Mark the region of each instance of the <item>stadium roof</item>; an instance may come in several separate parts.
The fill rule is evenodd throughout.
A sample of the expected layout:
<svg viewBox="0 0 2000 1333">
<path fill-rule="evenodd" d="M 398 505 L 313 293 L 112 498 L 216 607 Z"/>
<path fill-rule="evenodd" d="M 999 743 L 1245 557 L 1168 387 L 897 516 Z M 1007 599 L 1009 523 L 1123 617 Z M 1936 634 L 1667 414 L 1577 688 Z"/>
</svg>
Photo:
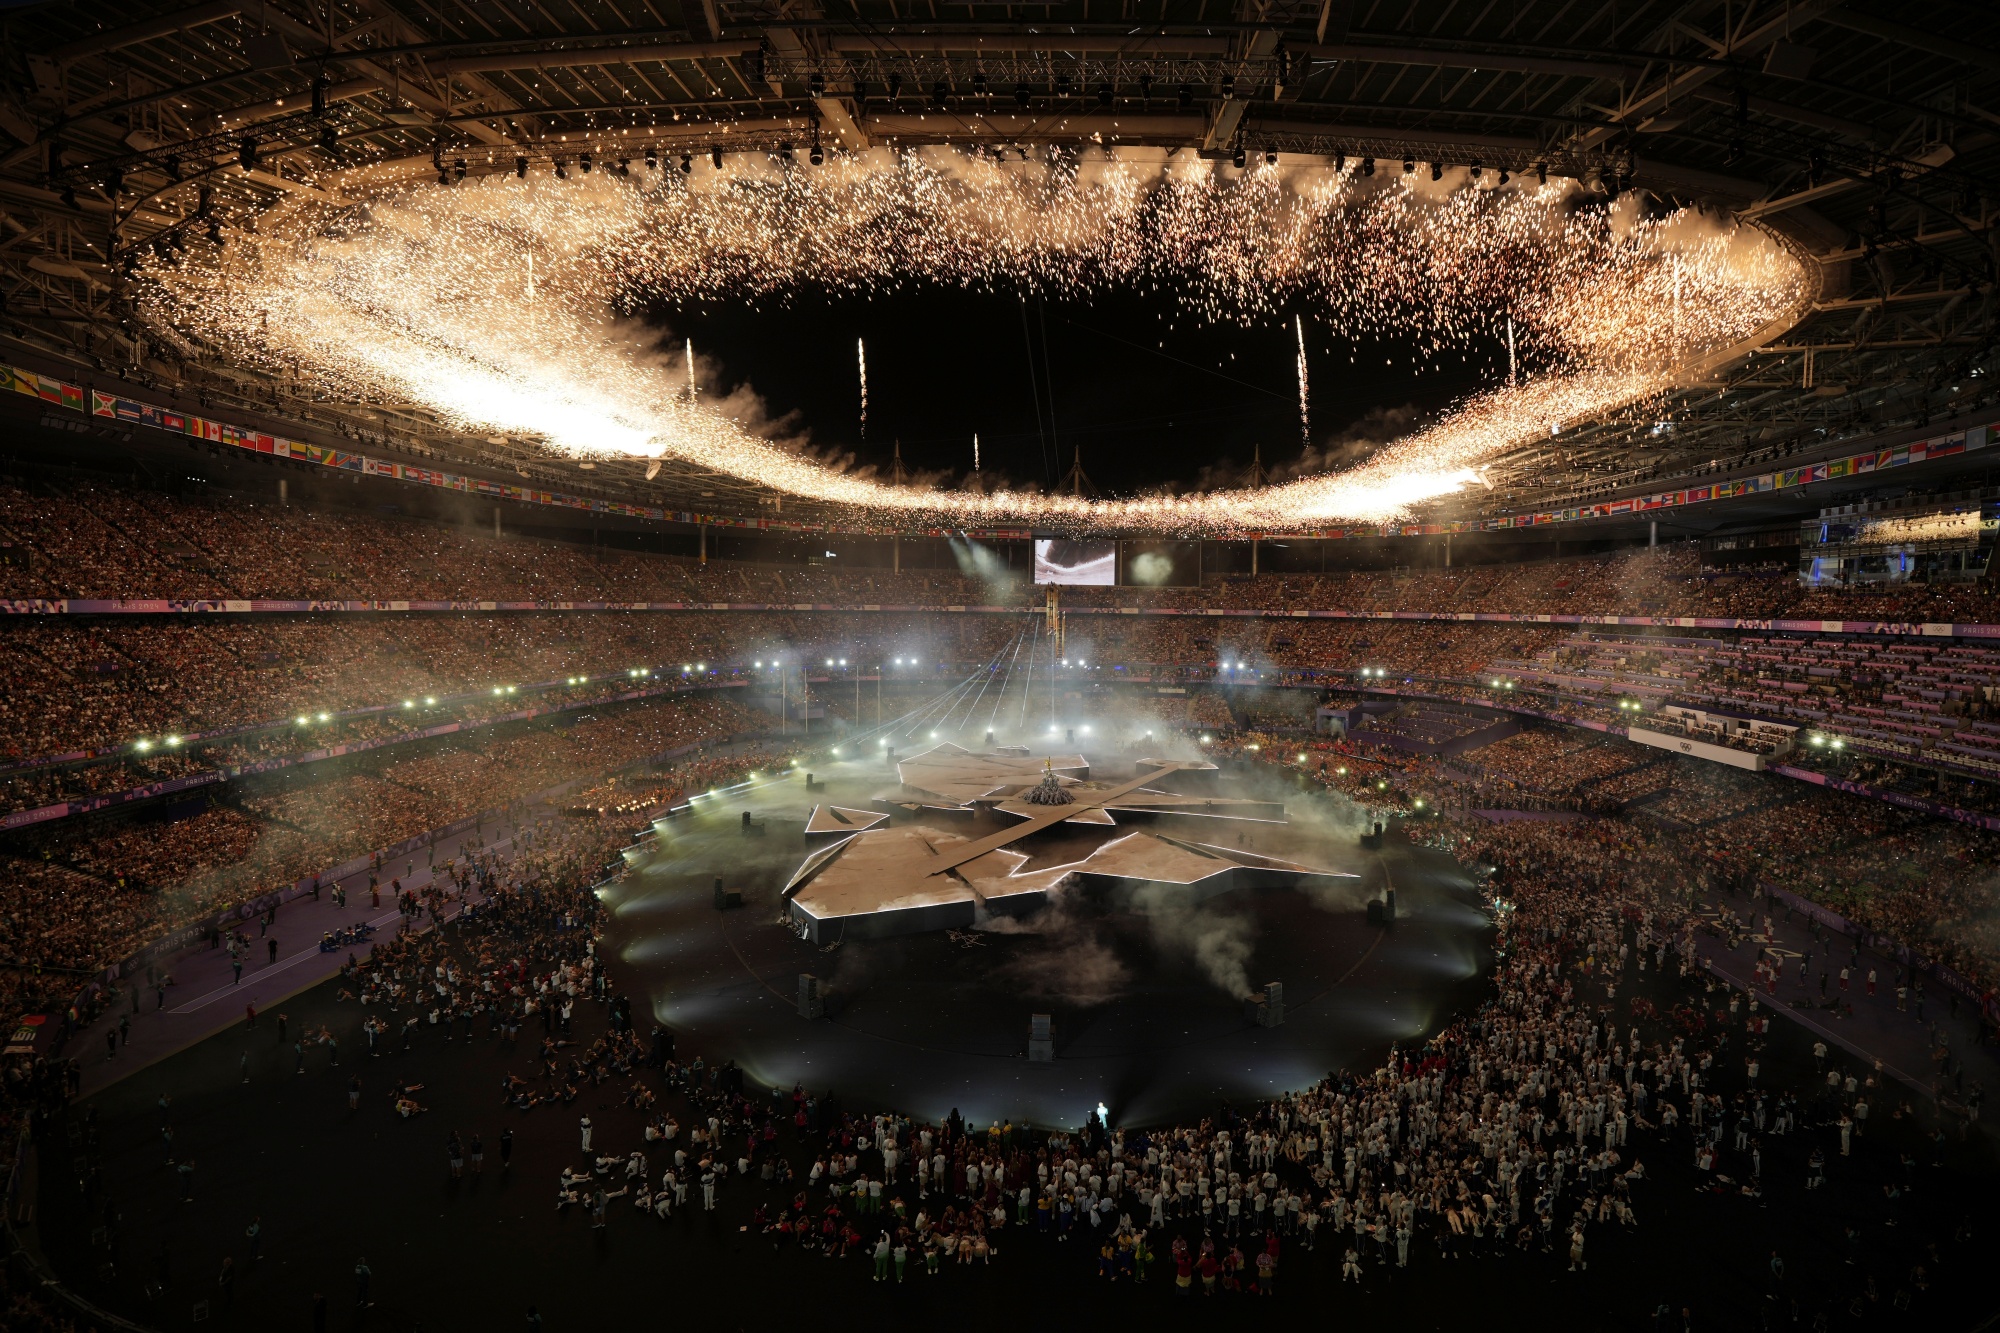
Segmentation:
<svg viewBox="0 0 2000 1333">
<path fill-rule="evenodd" d="M 463 436 L 411 405 L 291 401 L 286 385 L 141 331 L 121 297 L 122 256 L 198 224 L 205 201 L 242 210 L 303 188 L 330 164 L 410 158 L 502 171 L 561 136 L 626 132 L 636 151 L 772 151 L 822 135 L 830 145 L 1075 142 L 1097 135 L 1188 148 L 1404 158 L 1573 175 L 1733 212 L 1781 233 L 1823 265 L 1820 300 L 1796 330 L 1658 403 L 1572 426 L 1496 468 L 1504 483 L 1447 514 L 1546 508 L 1657 489 L 1668 481 L 1838 451 L 1840 442 L 1946 421 L 1994 402 L 1995 162 L 2000 159 L 2000 9 L 1954 0 L 1912 9 L 1875 0 L 1518 0 L 1505 6 L 1410 0 L 913 5 L 572 0 L 374 0 L 166 3 L 67 0 L 4 11 L 6 87 L 0 101 L 0 344 L 127 379 L 184 387 L 331 430 L 385 431 L 428 456 L 579 484 L 519 441 Z M 648 503 L 750 511 L 769 501 L 743 483 L 670 466 L 649 483 L 636 464 L 611 462 L 588 479 L 599 492 Z"/>
</svg>

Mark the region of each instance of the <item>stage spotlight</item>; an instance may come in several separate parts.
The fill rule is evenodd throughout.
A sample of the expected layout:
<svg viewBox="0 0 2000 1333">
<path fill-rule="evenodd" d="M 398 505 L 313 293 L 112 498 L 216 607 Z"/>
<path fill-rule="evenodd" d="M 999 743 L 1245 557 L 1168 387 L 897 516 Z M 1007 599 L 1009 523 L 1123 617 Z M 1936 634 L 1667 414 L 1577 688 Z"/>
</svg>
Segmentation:
<svg viewBox="0 0 2000 1333">
<path fill-rule="evenodd" d="M 1068 72 L 1060 73 L 1055 77 L 1054 86 L 1055 92 L 1058 97 L 1067 97 L 1071 94 L 1073 86 L 1073 78 Z"/>
<path fill-rule="evenodd" d="M 437 702 L 435 696 L 426 696 L 424 702 L 427 707 L 435 706 Z"/>
<path fill-rule="evenodd" d="M 1267 149 L 1264 158 L 1266 165 L 1275 166 L 1278 162 L 1278 154 L 1276 150 L 1272 149 Z"/>
<path fill-rule="evenodd" d="M 1236 168 L 1240 169 L 1246 166 L 1247 157 L 1245 149 L 1239 145 L 1234 151 L 1232 158 L 1232 163 Z"/>
<path fill-rule="evenodd" d="M 646 168 L 650 171 L 657 169 L 658 159 L 656 149 L 649 146 L 646 151 L 644 160 Z"/>
<path fill-rule="evenodd" d="M 808 77 L 808 95 L 815 99 L 822 98 L 825 94 L 826 88 L 824 75 L 816 71 Z"/>
<path fill-rule="evenodd" d="M 982 72 L 975 72 L 971 80 L 972 92 L 977 97 L 985 97 L 988 92 L 987 76 Z"/>
<path fill-rule="evenodd" d="M 166 738 L 166 745 L 171 748 L 176 748 L 181 744 L 182 738 L 177 735 L 171 735 Z"/>
<path fill-rule="evenodd" d="M 1442 164 L 1434 160 L 1431 164 L 1431 180 L 1435 182 L 1441 180 L 1443 172 Z"/>
<path fill-rule="evenodd" d="M 557 179 L 562 180 L 567 180 L 567 172 L 564 164 L 561 159 L 554 159 L 554 173 Z"/>
<path fill-rule="evenodd" d="M 1547 163 L 1544 161 L 1538 161 L 1535 167 L 1538 183 L 1541 185 L 1546 185 L 1548 172 Z"/>
<path fill-rule="evenodd" d="M 899 99 L 902 85 L 902 76 L 898 73 L 891 73 L 887 80 L 888 97 L 893 101 Z"/>
<path fill-rule="evenodd" d="M 718 170 L 722 169 L 724 162 L 724 151 L 720 145 L 711 147 L 711 155 L 712 165 Z"/>
<path fill-rule="evenodd" d="M 1193 99 L 1191 86 L 1183 82 L 1177 89 L 1177 100 L 1180 110 L 1187 110 L 1192 107 Z"/>
<path fill-rule="evenodd" d="M 680 158 L 680 168 L 681 174 L 686 175 L 691 174 L 691 154 L 684 152 Z"/>
<path fill-rule="evenodd" d="M 1511 178 L 1509 170 L 1505 168 L 1501 168 L 1498 173 L 1497 181 L 1499 185 L 1504 186 L 1508 184 Z"/>
<path fill-rule="evenodd" d="M 820 143 L 814 143 L 811 147 L 809 154 L 809 160 L 812 166 L 824 165 L 825 153 Z"/>
<path fill-rule="evenodd" d="M 620 158 L 617 163 L 616 169 L 618 174 L 621 178 L 629 178 L 629 159 L 625 158 Z"/>
<path fill-rule="evenodd" d="M 529 160 L 525 155 L 515 157 L 515 171 L 518 179 L 525 179 L 528 172 Z"/>
<path fill-rule="evenodd" d="M 939 79 L 934 82 L 932 89 L 932 103 L 933 109 L 941 111 L 946 108 L 948 95 L 948 86 L 945 80 Z"/>
<path fill-rule="evenodd" d="M 1474 180 L 1478 180 L 1482 173 L 1482 165 L 1479 160 L 1473 159 L 1469 164 L 1469 171 L 1470 177 Z"/>
<path fill-rule="evenodd" d="M 450 180 L 448 172 L 440 168 L 438 175 L 437 182 L 440 186 L 449 186 Z"/>
<path fill-rule="evenodd" d="M 1099 85 L 1097 98 L 1099 106 L 1108 108 L 1113 105 L 1114 93 L 1113 85 L 1107 81 Z"/>
<path fill-rule="evenodd" d="M 1233 97 L 1235 86 L 1235 79 L 1233 74 L 1226 73 L 1221 76 L 1219 83 L 1221 96 L 1226 99 Z"/>
<path fill-rule="evenodd" d="M 1028 84 L 1024 82 L 1017 82 L 1014 96 L 1018 107 L 1024 109 L 1030 105 L 1030 92 Z"/>
<path fill-rule="evenodd" d="M 239 144 L 238 157 L 239 166 L 246 172 L 255 168 L 258 160 L 258 144 L 254 138 L 246 138 Z"/>
<path fill-rule="evenodd" d="M 1364 157 L 1361 170 L 1364 177 L 1372 178 L 1375 172 L 1375 160 L 1371 157 Z"/>
<path fill-rule="evenodd" d="M 581 170 L 585 175 L 591 173 L 593 160 L 590 152 L 586 151 L 580 154 L 579 162 Z"/>
<path fill-rule="evenodd" d="M 338 132 L 331 126 L 326 126 L 321 129 L 319 137 L 319 147 L 325 154 L 332 155 L 337 152 L 339 141 Z M 170 175 L 174 180 L 179 178 L 178 164 L 176 161 L 170 171 Z"/>
<path fill-rule="evenodd" d="M 1411 158 L 1405 158 L 1403 162 L 1403 174 L 1408 175 L 1413 175 L 1415 171 L 1415 161 Z"/>
</svg>

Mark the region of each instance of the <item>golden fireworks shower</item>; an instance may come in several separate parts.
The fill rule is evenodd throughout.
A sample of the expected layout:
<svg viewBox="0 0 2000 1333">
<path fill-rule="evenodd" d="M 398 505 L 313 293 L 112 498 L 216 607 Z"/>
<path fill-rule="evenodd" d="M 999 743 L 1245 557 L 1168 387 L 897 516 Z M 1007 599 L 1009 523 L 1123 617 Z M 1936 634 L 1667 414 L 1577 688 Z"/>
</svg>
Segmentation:
<svg viewBox="0 0 2000 1333">
<path fill-rule="evenodd" d="M 468 430 L 517 434 L 567 457 L 671 459 L 897 523 L 958 527 L 1021 524 L 1062 531 L 1299 532 L 1339 521 L 1384 521 L 1485 479 L 1483 470 L 1507 451 L 1697 377 L 1706 361 L 1778 332 L 1799 316 L 1815 291 L 1807 266 L 1764 232 L 1680 211 L 1651 213 L 1635 195 L 1606 205 L 1565 180 L 1500 186 L 1460 174 L 1367 178 L 1322 161 L 1238 170 L 1166 150 L 1104 149 L 1018 161 L 943 148 L 843 155 L 811 170 L 762 154 L 628 179 L 607 172 L 565 180 L 495 176 L 447 187 L 357 173 L 290 196 L 226 246 L 147 263 L 139 305 L 145 316 L 347 401 L 409 400 Z M 1172 293 L 1194 318 L 1258 321 L 1300 297 L 1343 337 L 1415 331 L 1434 354 L 1504 330 L 1537 370 L 1469 398 L 1433 425 L 1379 449 L 1364 464 L 1267 487 L 1118 499 L 893 485 L 831 467 L 726 415 L 727 399 L 704 405 L 635 316 L 657 302 L 778 301 L 803 284 L 877 293 L 916 283 L 1018 288 L 1072 296 L 1117 284 Z M 1306 408 L 1301 320 L 1301 415 Z"/>
</svg>

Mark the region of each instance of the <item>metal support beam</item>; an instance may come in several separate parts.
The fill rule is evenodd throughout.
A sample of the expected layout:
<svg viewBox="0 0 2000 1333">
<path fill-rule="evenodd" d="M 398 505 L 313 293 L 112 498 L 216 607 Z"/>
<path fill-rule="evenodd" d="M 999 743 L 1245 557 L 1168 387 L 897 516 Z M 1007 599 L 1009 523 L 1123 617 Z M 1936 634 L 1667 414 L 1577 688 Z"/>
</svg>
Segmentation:
<svg viewBox="0 0 2000 1333">
<path fill-rule="evenodd" d="M 1730 67 L 1720 62 L 1685 69 L 1670 76 L 1648 92 L 1638 94 L 1621 103 L 1613 118 L 1616 123 L 1587 130 L 1576 137 L 1575 146 L 1584 150 L 1599 147 L 1641 121 L 1664 110 L 1720 76 Z M 1820 16 L 1838 4 L 1840 0 L 1799 0 L 1750 29 L 1726 38 L 1720 54 L 1737 60 L 1766 50 L 1805 23 Z"/>
<path fill-rule="evenodd" d="M 211 2 L 168 13 L 154 18 L 73 41 L 45 54 L 59 63 L 69 63 L 82 58 L 121 49 L 197 26 L 231 17 L 241 12 L 243 7 L 237 0 L 213 0 Z"/>
</svg>

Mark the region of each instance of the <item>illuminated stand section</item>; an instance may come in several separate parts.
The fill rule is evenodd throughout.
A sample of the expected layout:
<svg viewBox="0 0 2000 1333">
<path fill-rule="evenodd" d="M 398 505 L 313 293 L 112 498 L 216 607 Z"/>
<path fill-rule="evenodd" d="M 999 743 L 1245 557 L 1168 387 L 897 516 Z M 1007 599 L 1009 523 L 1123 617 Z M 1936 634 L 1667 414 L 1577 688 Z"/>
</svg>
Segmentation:
<svg viewBox="0 0 2000 1333">
<path fill-rule="evenodd" d="M 784 889 L 787 917 L 814 944 L 973 927 L 987 918 L 1033 914 L 1065 890 L 1083 893 L 1100 906 L 1119 911 L 1146 885 L 1170 885 L 1187 906 L 1240 888 L 1300 886 L 1356 877 L 1189 837 L 1147 831 L 1109 832 L 1120 824 L 1175 816 L 1203 820 L 1284 823 L 1286 810 L 1277 802 L 1169 790 L 1164 784 L 1177 774 L 1213 771 L 1213 765 L 1153 759 L 1137 760 L 1134 777 L 1115 782 L 1095 781 L 1081 755 L 1035 757 L 1019 746 L 975 753 L 948 742 L 897 764 L 900 787 L 871 801 L 872 810 L 817 806 L 807 822 L 807 840 L 823 842 L 809 852 Z M 1077 858 L 1030 869 L 1038 851 L 1072 852 L 1077 834 L 1106 833 L 1107 839 Z M 986 815 L 1019 821 L 999 832 L 976 837 L 948 827 Z"/>
</svg>

